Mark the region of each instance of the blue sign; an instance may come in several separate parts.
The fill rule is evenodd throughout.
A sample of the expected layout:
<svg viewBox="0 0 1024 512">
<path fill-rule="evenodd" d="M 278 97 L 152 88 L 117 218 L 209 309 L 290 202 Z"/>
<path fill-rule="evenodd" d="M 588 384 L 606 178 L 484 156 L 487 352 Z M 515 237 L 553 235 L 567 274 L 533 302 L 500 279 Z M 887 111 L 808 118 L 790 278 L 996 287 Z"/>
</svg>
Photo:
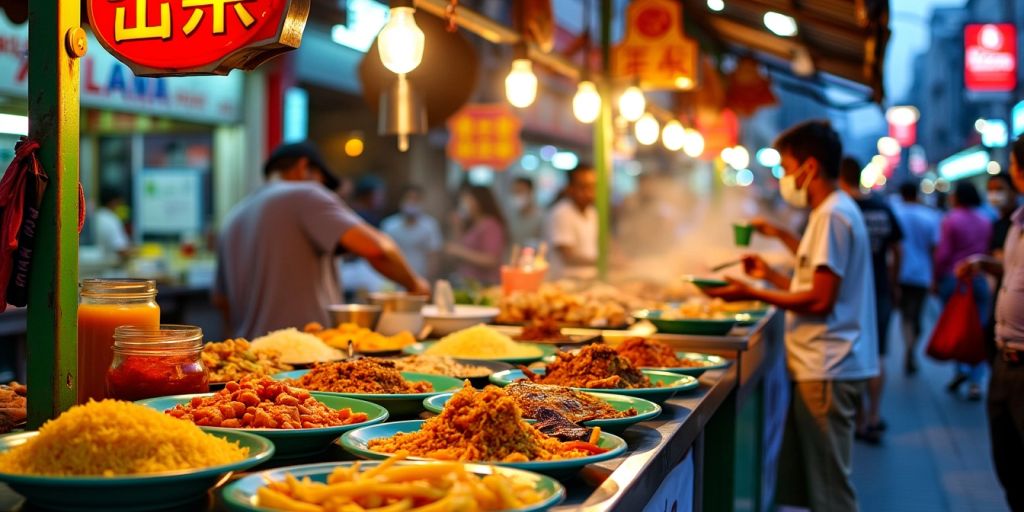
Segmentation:
<svg viewBox="0 0 1024 512">
<path fill-rule="evenodd" d="M 1011 117 L 1012 123 L 1012 135 L 1015 139 L 1022 134 L 1024 134 L 1024 100 L 1016 104 L 1012 109 Z"/>
<path fill-rule="evenodd" d="M 951 156 L 939 162 L 937 166 L 937 171 L 941 177 L 951 181 L 976 175 L 987 172 L 987 167 L 991 159 L 989 153 L 983 149 L 976 147 L 961 152 Z"/>
</svg>

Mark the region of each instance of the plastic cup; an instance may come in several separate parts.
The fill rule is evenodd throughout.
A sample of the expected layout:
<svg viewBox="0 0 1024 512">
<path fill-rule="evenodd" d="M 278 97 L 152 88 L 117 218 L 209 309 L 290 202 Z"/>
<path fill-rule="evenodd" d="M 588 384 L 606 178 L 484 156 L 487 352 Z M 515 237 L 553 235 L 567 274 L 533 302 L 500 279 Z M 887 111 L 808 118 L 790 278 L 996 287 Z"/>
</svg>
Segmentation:
<svg viewBox="0 0 1024 512">
<path fill-rule="evenodd" d="M 734 241 L 737 246 L 746 247 L 750 245 L 754 229 L 752 225 L 748 223 L 733 223 L 734 237 Z"/>
</svg>

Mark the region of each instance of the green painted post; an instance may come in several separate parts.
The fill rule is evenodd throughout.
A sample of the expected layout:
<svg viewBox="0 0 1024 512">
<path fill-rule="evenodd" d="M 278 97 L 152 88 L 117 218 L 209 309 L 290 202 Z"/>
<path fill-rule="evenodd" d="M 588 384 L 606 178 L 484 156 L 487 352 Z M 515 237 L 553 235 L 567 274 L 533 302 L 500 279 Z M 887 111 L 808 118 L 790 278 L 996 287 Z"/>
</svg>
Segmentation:
<svg viewBox="0 0 1024 512">
<path fill-rule="evenodd" d="M 596 206 L 599 221 L 598 244 L 598 259 L 597 264 L 599 279 L 603 281 L 608 278 L 611 214 L 611 182 L 613 162 L 612 153 L 614 134 L 612 107 L 612 96 L 614 89 L 611 78 L 611 25 L 613 12 L 611 0 L 601 0 L 600 11 L 600 38 L 602 61 L 601 79 L 598 84 L 602 100 L 600 114 L 594 125 L 594 164 L 597 175 Z"/>
<path fill-rule="evenodd" d="M 85 51 L 85 34 L 81 29 L 81 2 L 62 0 L 32 0 L 29 4 L 29 127 L 30 137 L 40 142 L 39 158 L 49 177 L 49 183 L 44 195 L 37 226 L 36 245 L 33 256 L 28 301 L 28 428 L 36 428 L 76 402 L 77 347 L 78 216 L 79 148 L 79 59 L 69 52 L 74 51 L 79 58 Z"/>
</svg>

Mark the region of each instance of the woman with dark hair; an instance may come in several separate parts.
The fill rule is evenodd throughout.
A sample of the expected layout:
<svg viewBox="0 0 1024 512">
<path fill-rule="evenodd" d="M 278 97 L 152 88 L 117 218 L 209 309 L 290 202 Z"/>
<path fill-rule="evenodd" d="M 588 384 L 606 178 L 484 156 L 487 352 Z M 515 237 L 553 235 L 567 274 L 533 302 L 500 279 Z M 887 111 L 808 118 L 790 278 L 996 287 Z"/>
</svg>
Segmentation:
<svg viewBox="0 0 1024 512">
<path fill-rule="evenodd" d="M 973 255 L 988 253 L 992 232 L 992 223 L 978 210 L 982 203 L 981 197 L 976 187 L 972 183 L 964 181 L 957 184 L 951 197 L 951 209 L 941 223 L 939 243 L 936 249 L 934 271 L 939 295 L 943 302 L 947 302 L 955 290 L 958 280 L 954 271 L 957 266 Z M 972 366 L 958 363 L 955 376 L 946 389 L 955 394 L 965 382 L 969 382 L 968 400 L 980 400 L 981 394 L 980 382 L 985 368 L 981 365 Z M 988 319 L 992 298 L 988 283 L 983 276 L 975 276 L 971 281 L 980 319 L 984 320 Z"/>
<path fill-rule="evenodd" d="M 462 281 L 474 281 L 486 285 L 498 284 L 500 280 L 500 266 L 506 250 L 506 226 L 504 218 L 491 190 L 481 186 L 466 186 L 459 191 L 458 208 L 452 220 L 451 242 L 446 245 L 445 250 L 446 254 L 456 261 L 455 275 Z"/>
</svg>

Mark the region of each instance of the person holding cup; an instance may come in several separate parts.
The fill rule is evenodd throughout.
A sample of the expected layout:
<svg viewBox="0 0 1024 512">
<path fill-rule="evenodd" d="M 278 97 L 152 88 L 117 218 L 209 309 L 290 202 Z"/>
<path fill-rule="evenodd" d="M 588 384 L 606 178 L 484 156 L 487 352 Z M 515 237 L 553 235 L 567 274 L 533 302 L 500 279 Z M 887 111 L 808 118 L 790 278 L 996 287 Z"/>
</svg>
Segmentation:
<svg viewBox="0 0 1024 512">
<path fill-rule="evenodd" d="M 727 286 L 704 289 L 706 294 L 729 301 L 760 300 L 788 311 L 785 336 L 786 360 L 793 387 L 780 461 L 778 504 L 808 506 L 812 510 L 858 511 L 856 496 L 849 478 L 856 412 L 868 380 L 879 374 L 873 281 L 870 242 L 863 216 L 853 199 L 838 187 L 842 146 L 838 136 L 827 121 L 811 121 L 795 126 L 780 136 L 773 146 L 780 152 L 785 173 L 779 184 L 783 199 L 794 207 L 811 209 L 807 228 L 802 238 L 759 218 L 751 222 L 759 234 L 779 238 L 796 256 L 794 276 L 790 277 L 773 269 L 758 255 L 746 255 L 742 261 L 749 276 L 767 281 L 773 288 L 762 289 L 729 277 Z"/>
</svg>

